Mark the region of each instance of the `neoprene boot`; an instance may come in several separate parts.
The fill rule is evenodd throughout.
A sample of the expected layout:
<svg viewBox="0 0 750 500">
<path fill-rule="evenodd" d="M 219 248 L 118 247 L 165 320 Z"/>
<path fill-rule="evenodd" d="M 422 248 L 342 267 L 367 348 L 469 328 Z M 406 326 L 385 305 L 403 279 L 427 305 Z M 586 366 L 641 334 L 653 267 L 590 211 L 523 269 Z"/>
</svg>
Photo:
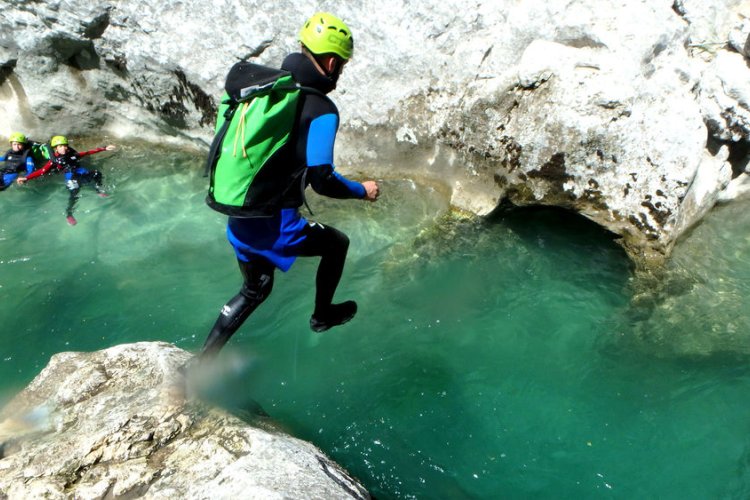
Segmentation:
<svg viewBox="0 0 750 500">
<path fill-rule="evenodd" d="M 339 304 L 333 304 L 324 311 L 314 313 L 310 319 L 310 328 L 316 332 L 322 332 L 334 327 L 345 323 L 352 319 L 356 314 L 357 310 L 357 304 L 353 301 L 346 301 Z"/>
</svg>

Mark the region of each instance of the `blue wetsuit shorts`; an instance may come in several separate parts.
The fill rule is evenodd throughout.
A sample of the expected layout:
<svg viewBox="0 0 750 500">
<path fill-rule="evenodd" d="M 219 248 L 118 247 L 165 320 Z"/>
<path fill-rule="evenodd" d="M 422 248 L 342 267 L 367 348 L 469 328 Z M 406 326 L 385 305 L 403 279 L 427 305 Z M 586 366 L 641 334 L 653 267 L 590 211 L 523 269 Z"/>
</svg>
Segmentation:
<svg viewBox="0 0 750 500">
<path fill-rule="evenodd" d="M 282 271 L 287 271 L 294 262 L 297 256 L 296 248 L 305 238 L 303 231 L 307 223 L 296 208 L 290 208 L 282 210 L 273 217 L 253 218 L 240 218 L 230 217 L 227 226 L 227 237 L 234 250 L 239 261 L 248 262 L 256 256 L 263 256 Z"/>
</svg>

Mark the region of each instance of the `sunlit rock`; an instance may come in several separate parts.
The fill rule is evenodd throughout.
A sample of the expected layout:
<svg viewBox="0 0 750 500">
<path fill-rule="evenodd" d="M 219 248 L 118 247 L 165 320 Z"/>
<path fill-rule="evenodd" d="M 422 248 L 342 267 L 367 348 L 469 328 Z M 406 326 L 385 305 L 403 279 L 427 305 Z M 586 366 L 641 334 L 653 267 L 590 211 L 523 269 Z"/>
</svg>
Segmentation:
<svg viewBox="0 0 750 500">
<path fill-rule="evenodd" d="M 144 496 L 158 498 L 370 498 L 366 490 L 314 446 L 274 430 L 254 427 L 222 411 L 185 398 L 184 381 L 177 374 L 177 368 L 189 358 L 188 353 L 169 344 L 146 342 L 119 346 L 91 353 L 61 353 L 53 356 L 49 364 L 25 389 L 0 411 L 0 498 L 134 498 Z"/>
<path fill-rule="evenodd" d="M 343 4 L 336 13 L 353 26 L 356 52 L 334 95 L 341 109 L 343 127 L 337 153 L 341 167 L 365 174 L 439 180 L 450 190 L 455 207 L 486 215 L 503 202 L 557 206 L 576 211 L 616 233 L 633 260 L 646 266 L 663 262 L 680 236 L 709 211 L 717 199 L 729 200 L 737 190 L 724 191 L 739 174 L 750 133 L 748 47 L 750 4 L 745 0 L 647 2 L 585 2 L 447 1 L 431 3 Z M 209 2 L 169 0 L 155 4 L 134 0 L 108 2 L 4 0 L 0 34 L 0 115 L 0 135 L 21 128 L 37 138 L 63 132 L 73 135 L 98 133 L 205 147 L 211 138 L 213 117 L 227 68 L 240 57 L 275 66 L 295 46 L 298 26 L 310 13 L 308 5 L 286 4 L 270 9 L 260 2 Z"/>
</svg>

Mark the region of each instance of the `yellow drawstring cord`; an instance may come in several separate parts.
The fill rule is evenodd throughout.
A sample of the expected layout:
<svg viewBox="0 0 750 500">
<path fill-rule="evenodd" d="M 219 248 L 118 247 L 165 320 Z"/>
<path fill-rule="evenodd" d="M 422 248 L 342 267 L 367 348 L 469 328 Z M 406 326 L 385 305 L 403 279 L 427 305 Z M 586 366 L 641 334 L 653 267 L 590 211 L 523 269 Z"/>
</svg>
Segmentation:
<svg viewBox="0 0 750 500">
<path fill-rule="evenodd" d="M 242 148 L 243 158 L 247 158 L 247 154 L 244 147 L 245 141 L 245 117 L 247 110 L 249 106 L 249 102 L 245 102 L 242 107 L 241 112 L 240 120 L 235 131 L 235 135 L 233 147 L 233 156 L 236 157 L 237 155 L 236 151 L 238 139 L 241 134 L 242 140 Z"/>
</svg>

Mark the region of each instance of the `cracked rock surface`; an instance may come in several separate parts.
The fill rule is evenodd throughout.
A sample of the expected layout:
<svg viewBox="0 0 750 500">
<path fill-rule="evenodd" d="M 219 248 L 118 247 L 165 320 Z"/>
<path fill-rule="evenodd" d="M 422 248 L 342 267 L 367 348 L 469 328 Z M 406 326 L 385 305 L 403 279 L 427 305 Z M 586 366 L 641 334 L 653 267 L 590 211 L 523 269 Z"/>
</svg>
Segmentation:
<svg viewBox="0 0 750 500">
<path fill-rule="evenodd" d="M 445 0 L 438 2 L 360 2 L 344 5 L 326 2 L 314 7 L 304 3 L 221 0 L 165 0 L 156 4 L 140 0 L 89 2 L 81 0 L 0 0 L 0 135 L 23 129 L 33 136 L 104 134 L 207 148 L 226 70 L 240 58 L 278 67 L 285 54 L 296 49 L 299 25 L 317 8 L 336 12 L 354 31 L 355 52 L 333 96 L 341 109 L 342 128 L 337 145 L 338 166 L 369 176 L 405 176 L 444 184 L 454 207 L 484 216 L 506 203 L 516 206 L 547 205 L 575 211 L 613 232 L 636 264 L 659 267 L 669 256 L 676 242 L 718 202 L 733 200 L 750 192 L 750 178 L 746 172 L 750 142 L 750 0 L 634 0 L 584 0 L 573 2 L 519 2 L 515 0 Z"/>
<path fill-rule="evenodd" d="M 186 400 L 184 381 L 176 370 L 190 357 L 188 353 L 170 344 L 158 342 L 144 342 L 118 346 L 91 353 L 66 352 L 54 355 L 45 369 L 0 412 L 0 498 L 259 498 L 370 498 L 365 489 L 313 445 L 274 430 L 254 427 L 233 416 L 195 400 Z"/>
</svg>

